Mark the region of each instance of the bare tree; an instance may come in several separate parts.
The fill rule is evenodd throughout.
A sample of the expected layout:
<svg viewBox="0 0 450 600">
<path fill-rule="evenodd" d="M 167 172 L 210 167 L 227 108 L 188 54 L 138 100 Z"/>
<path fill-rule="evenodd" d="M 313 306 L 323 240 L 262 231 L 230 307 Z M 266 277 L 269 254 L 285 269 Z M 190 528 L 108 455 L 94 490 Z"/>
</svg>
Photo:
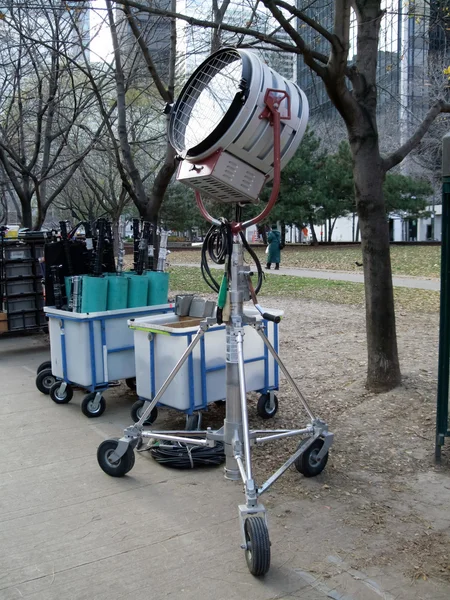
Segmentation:
<svg viewBox="0 0 450 600">
<path fill-rule="evenodd" d="M 0 110 L 3 116 L 0 126 L 0 161 L 21 204 L 23 226 L 40 228 L 51 204 L 67 184 L 91 149 L 105 125 L 85 118 L 92 111 L 95 99 L 89 87 L 89 81 L 74 65 L 73 57 L 79 51 L 72 24 L 73 17 L 61 3 L 51 0 L 41 7 L 28 8 L 8 0 L 8 14 L 2 16 L 0 33 L 2 40 L 0 75 Z M 85 143 L 76 156 L 68 150 L 70 137 L 74 132 L 78 135 L 83 132 Z M 37 214 L 33 220 L 33 203 Z"/>
</svg>

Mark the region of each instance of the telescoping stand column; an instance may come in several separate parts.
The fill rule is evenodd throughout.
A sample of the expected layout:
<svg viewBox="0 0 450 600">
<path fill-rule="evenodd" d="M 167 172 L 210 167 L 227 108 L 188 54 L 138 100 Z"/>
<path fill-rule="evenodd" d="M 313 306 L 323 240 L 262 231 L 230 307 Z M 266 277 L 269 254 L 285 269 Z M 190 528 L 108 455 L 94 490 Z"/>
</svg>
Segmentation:
<svg viewBox="0 0 450 600">
<path fill-rule="evenodd" d="M 268 68 L 250 51 L 223 49 L 214 54 L 197 69 L 188 81 L 172 111 L 169 133 L 172 144 L 186 160 L 180 164 L 178 179 L 196 188 L 197 203 L 202 214 L 218 230 L 212 233 L 217 239 L 225 269 L 219 296 L 217 318 L 205 319 L 180 359 L 137 423 L 125 429 L 123 438 L 106 440 L 99 446 L 97 456 L 100 467 L 110 476 L 122 476 L 132 469 L 135 460 L 134 449 L 143 447 L 144 440 L 179 442 L 188 446 L 214 447 L 217 443 L 223 443 L 225 454 L 225 478 L 232 480 L 243 480 L 246 502 L 238 507 L 243 549 L 250 572 L 256 576 L 264 575 L 270 567 L 270 543 L 265 509 L 259 498 L 292 464 L 307 477 L 317 475 L 324 469 L 333 437 L 324 421 L 316 417 L 264 332 L 262 321 L 244 316 L 243 303 L 251 299 L 264 319 L 279 322 L 280 318 L 264 312 L 256 298 L 262 277 L 255 292 L 251 280 L 250 268 L 244 264 L 243 249 L 248 247 L 243 234 L 246 228 L 266 218 L 274 206 L 279 190 L 281 168 L 294 153 L 306 128 L 307 104 L 303 92 Z M 226 322 L 226 415 L 223 426 L 219 430 L 191 431 L 157 431 L 145 429 L 144 423 L 200 340 L 217 321 Z M 244 325 L 253 326 L 297 395 L 310 421 L 300 429 L 251 430 L 249 426 L 246 392 L 244 354 Z M 254 481 L 252 467 L 252 446 L 294 436 L 303 438 L 295 451 L 260 487 Z M 236 220 L 232 223 L 212 217 L 206 209 L 199 190 L 217 195 L 222 201 L 236 203 Z M 240 204 L 256 200 L 265 181 L 273 177 L 273 187 L 269 202 L 257 217 L 244 222 L 240 221 Z M 254 183 L 262 172 L 261 186 Z M 279 85 L 277 89 L 272 88 L 274 79 Z M 287 121 L 281 131 L 281 120 Z M 253 151 L 246 156 L 245 148 Z M 273 149 L 269 158 L 267 148 Z M 275 400 L 269 397 L 269 404 Z"/>
</svg>

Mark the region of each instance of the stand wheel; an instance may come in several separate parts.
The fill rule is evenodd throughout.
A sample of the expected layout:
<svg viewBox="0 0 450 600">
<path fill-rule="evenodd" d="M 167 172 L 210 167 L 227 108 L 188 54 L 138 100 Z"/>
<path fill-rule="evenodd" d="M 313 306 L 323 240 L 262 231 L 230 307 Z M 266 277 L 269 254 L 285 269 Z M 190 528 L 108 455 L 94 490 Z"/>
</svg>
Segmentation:
<svg viewBox="0 0 450 600">
<path fill-rule="evenodd" d="M 248 568 L 251 574 L 255 576 L 262 576 L 266 574 L 270 567 L 270 543 L 268 530 L 264 518 L 256 516 L 247 518 L 244 524 L 244 528 L 246 543 L 245 555 Z"/>
<path fill-rule="evenodd" d="M 36 371 L 37 374 L 44 370 L 51 369 L 51 361 L 45 361 L 39 365 Z"/>
<path fill-rule="evenodd" d="M 142 399 L 138 399 L 132 406 L 131 411 L 131 417 L 133 422 L 137 423 L 142 416 L 145 410 L 145 406 L 146 402 Z M 157 407 L 154 407 L 145 421 L 143 425 L 150 425 L 156 421 L 158 415 L 158 411 Z"/>
<path fill-rule="evenodd" d="M 135 461 L 135 455 L 133 449 L 129 445 L 126 452 L 119 460 L 114 461 L 109 458 L 117 447 L 119 439 L 115 438 L 103 441 L 99 446 L 97 452 L 97 457 L 98 463 L 102 470 L 107 474 L 114 477 L 122 477 L 133 468 Z"/>
<path fill-rule="evenodd" d="M 38 372 L 36 379 L 36 386 L 39 391 L 47 396 L 50 392 L 50 390 L 57 380 L 53 374 L 52 375 L 51 369 L 45 369 Z"/>
<path fill-rule="evenodd" d="M 186 416 L 186 423 L 185 430 L 187 431 L 191 431 L 198 430 L 200 426 L 200 416 L 198 413 L 194 413 L 194 414 Z"/>
<path fill-rule="evenodd" d="M 136 391 L 136 378 L 127 378 L 125 381 L 126 384 L 129 389 L 133 391 Z"/>
<path fill-rule="evenodd" d="M 106 403 L 102 395 L 98 401 L 96 400 L 97 392 L 91 392 L 85 396 L 83 400 L 81 405 L 81 409 L 84 415 L 89 418 L 93 418 L 100 417 L 106 409 Z"/>
<path fill-rule="evenodd" d="M 60 404 L 64 404 L 69 403 L 73 396 L 73 390 L 70 384 L 66 384 L 66 387 L 63 393 L 60 389 L 63 383 L 62 381 L 56 381 L 50 389 L 49 393 L 50 397 L 55 403 Z"/>
<path fill-rule="evenodd" d="M 319 438 L 314 441 L 312 445 L 307 448 L 304 453 L 297 458 L 294 463 L 296 469 L 306 477 L 313 477 L 319 475 L 324 469 L 328 460 L 328 452 L 320 459 L 316 458 L 324 443 L 323 439 Z"/>
<path fill-rule="evenodd" d="M 257 403 L 257 413 L 261 418 L 265 419 L 269 419 L 274 417 L 277 412 L 278 408 L 278 399 L 276 395 L 272 395 L 273 400 L 271 400 L 271 394 L 266 393 L 261 395 Z"/>
</svg>

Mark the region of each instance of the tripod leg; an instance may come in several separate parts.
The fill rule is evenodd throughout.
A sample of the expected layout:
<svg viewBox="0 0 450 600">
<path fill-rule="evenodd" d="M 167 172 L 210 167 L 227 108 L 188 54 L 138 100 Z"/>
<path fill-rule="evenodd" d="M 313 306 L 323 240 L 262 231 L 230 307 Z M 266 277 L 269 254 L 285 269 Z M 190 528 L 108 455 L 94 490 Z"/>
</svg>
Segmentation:
<svg viewBox="0 0 450 600">
<path fill-rule="evenodd" d="M 238 331 L 237 336 L 237 350 L 239 378 L 239 389 L 242 418 L 242 433 L 245 461 L 245 473 L 246 477 L 245 484 L 246 499 L 248 508 L 257 504 L 257 494 L 255 484 L 253 479 L 252 470 L 251 452 L 248 417 L 245 378 L 245 370 L 243 348 L 243 335 L 242 331 Z"/>
</svg>

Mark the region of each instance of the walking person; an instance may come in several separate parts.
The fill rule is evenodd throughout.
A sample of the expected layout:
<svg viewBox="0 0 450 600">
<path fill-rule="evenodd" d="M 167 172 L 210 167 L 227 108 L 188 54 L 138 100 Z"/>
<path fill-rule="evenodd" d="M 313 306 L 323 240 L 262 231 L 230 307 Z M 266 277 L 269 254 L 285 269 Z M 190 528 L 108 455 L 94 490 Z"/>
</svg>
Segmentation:
<svg viewBox="0 0 450 600">
<path fill-rule="evenodd" d="M 268 253 L 266 269 L 270 270 L 272 263 L 275 263 L 275 270 L 279 270 L 280 257 L 281 253 L 281 234 L 277 229 L 277 225 L 272 225 L 272 229 L 269 233 L 267 239 L 269 244 L 268 247 Z"/>
</svg>

